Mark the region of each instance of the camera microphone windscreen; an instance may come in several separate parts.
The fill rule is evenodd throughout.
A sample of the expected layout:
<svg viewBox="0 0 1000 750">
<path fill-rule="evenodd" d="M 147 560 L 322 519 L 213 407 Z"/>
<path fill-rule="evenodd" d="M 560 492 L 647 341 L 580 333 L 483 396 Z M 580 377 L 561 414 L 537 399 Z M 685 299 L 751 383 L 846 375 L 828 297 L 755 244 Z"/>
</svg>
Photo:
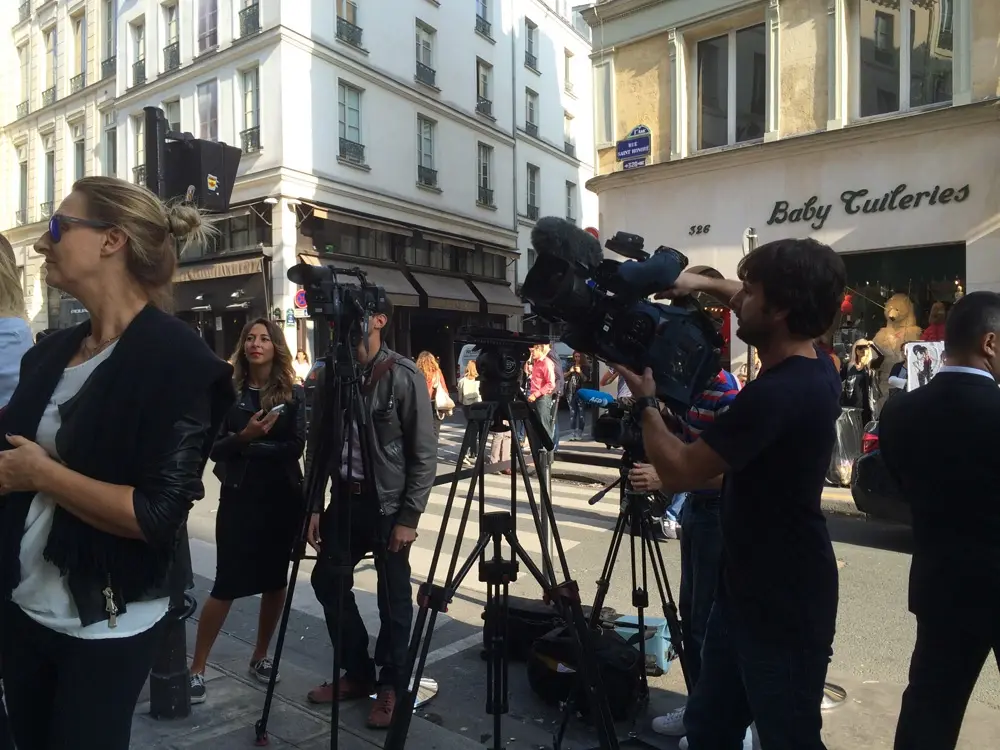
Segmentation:
<svg viewBox="0 0 1000 750">
<path fill-rule="evenodd" d="M 577 392 L 577 399 L 587 405 L 601 407 L 606 407 L 616 402 L 617 399 L 609 394 L 599 390 L 591 389 L 579 389 Z"/>
<path fill-rule="evenodd" d="M 572 263 L 589 269 L 599 266 L 603 259 L 603 254 L 599 241 L 592 235 L 567 220 L 557 217 L 543 217 L 536 224 L 531 233 L 531 243 L 537 253 L 552 255 Z"/>
</svg>

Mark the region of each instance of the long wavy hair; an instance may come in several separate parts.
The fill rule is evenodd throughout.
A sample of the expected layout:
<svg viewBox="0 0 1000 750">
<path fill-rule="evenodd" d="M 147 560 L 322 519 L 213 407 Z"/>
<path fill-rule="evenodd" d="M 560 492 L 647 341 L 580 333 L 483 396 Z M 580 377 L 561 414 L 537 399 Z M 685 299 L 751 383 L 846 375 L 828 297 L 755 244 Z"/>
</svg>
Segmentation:
<svg viewBox="0 0 1000 750">
<path fill-rule="evenodd" d="M 282 331 L 273 321 L 263 318 L 258 318 L 247 323 L 242 332 L 235 351 L 229 361 L 234 369 L 234 384 L 240 392 L 246 387 L 250 371 L 250 367 L 245 350 L 246 341 L 253 327 L 259 325 L 264 326 L 275 350 L 267 385 L 261 390 L 260 399 L 262 409 L 269 410 L 280 404 L 291 402 L 295 377 L 292 356 Z"/>
<path fill-rule="evenodd" d="M 21 317 L 25 316 L 24 295 L 21 280 L 21 273 L 17 265 L 12 246 L 2 234 L 0 234 L 0 317 Z"/>
<path fill-rule="evenodd" d="M 419 353 L 415 364 L 418 370 L 424 375 L 425 379 L 429 386 L 437 385 L 438 379 L 443 379 L 441 370 L 436 358 L 431 352 L 425 350 Z"/>
</svg>

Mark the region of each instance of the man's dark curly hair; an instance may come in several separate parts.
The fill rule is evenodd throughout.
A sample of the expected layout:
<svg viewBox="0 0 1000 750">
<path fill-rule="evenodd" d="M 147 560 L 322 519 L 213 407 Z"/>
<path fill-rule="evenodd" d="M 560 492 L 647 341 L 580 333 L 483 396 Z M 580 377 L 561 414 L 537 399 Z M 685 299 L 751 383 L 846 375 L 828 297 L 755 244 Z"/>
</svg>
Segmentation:
<svg viewBox="0 0 1000 750">
<path fill-rule="evenodd" d="M 778 240 L 760 246 L 744 257 L 739 264 L 737 272 L 739 280 L 761 285 L 769 309 L 789 312 L 786 321 L 789 332 L 794 336 L 806 339 L 819 337 L 829 329 L 842 302 L 846 280 L 846 269 L 842 259 L 831 247 L 812 239 L 807 238 Z"/>
</svg>

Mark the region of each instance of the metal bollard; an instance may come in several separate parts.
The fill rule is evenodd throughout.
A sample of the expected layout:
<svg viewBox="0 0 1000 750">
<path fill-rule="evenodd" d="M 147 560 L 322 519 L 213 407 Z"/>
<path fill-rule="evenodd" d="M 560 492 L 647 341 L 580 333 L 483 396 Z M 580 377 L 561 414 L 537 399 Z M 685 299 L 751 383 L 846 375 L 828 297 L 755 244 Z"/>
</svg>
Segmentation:
<svg viewBox="0 0 1000 750">
<path fill-rule="evenodd" d="M 150 677 L 150 715 L 155 719 L 180 719 L 185 718 L 191 714 L 190 679 L 187 665 L 186 642 L 186 620 L 192 616 L 197 608 L 197 602 L 191 594 L 184 593 L 181 602 L 173 602 L 166 616 L 162 642 L 155 657 Z"/>
</svg>

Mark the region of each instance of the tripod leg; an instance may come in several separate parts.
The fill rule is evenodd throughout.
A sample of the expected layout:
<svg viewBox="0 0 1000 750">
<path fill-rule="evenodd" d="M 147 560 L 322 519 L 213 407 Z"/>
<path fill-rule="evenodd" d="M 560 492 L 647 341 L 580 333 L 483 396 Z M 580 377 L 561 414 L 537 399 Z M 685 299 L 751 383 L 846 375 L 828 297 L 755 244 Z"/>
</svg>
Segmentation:
<svg viewBox="0 0 1000 750">
<path fill-rule="evenodd" d="M 607 593 L 610 589 L 612 575 L 619 553 L 625 530 L 628 524 L 625 514 L 620 514 L 617 521 L 601 575 L 597 583 L 597 591 L 594 601 L 590 621 L 591 628 L 596 628 L 600 621 L 600 612 L 603 608 Z"/>
<path fill-rule="evenodd" d="M 652 525 L 652 519 L 647 517 L 644 521 L 644 542 L 653 560 L 653 571 L 663 608 L 664 616 L 670 636 L 672 646 L 677 655 L 681 668 L 683 676 L 689 695 L 693 689 L 688 672 L 684 650 L 682 629 L 676 604 L 673 597 L 661 548 L 656 541 Z"/>
</svg>

